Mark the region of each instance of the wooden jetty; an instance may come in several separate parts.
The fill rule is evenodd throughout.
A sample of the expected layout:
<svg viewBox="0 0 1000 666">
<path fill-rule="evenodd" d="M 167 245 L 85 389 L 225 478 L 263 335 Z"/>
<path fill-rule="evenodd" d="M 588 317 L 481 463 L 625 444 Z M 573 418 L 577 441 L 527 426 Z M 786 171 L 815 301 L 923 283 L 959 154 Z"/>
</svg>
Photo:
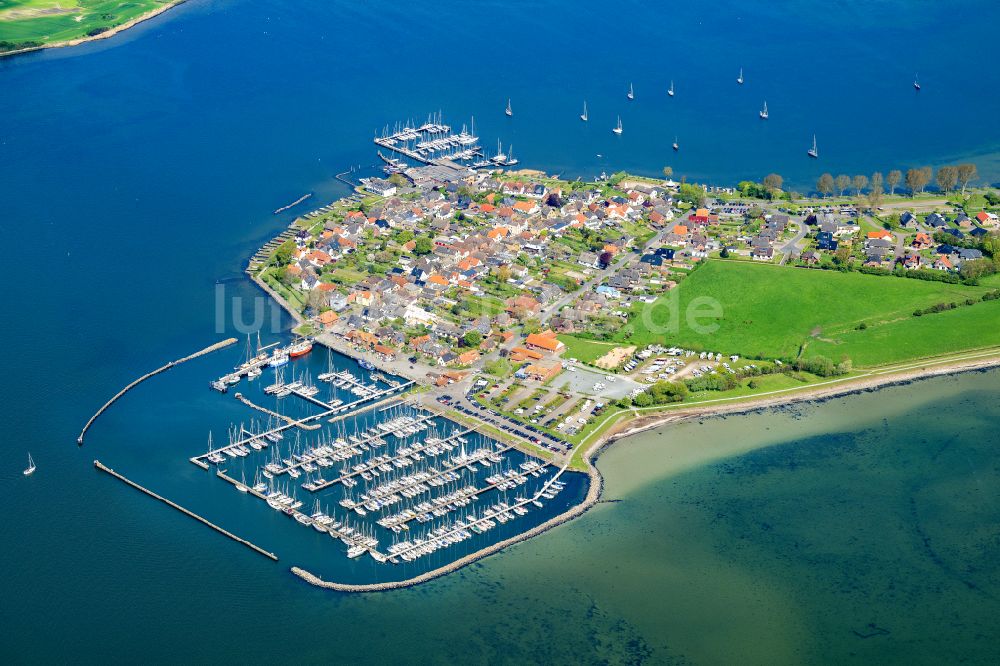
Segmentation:
<svg viewBox="0 0 1000 666">
<path fill-rule="evenodd" d="M 278 560 L 277 556 L 273 553 L 266 551 L 253 543 L 234 534 L 181 506 L 155 493 L 132 481 L 123 475 L 102 464 L 99 460 L 95 460 L 94 464 L 96 468 L 120 480 L 128 485 L 198 521 L 224 535 L 246 546 L 256 552 L 274 561 Z"/>
<path fill-rule="evenodd" d="M 108 409 L 116 401 L 144 381 L 177 365 L 229 346 L 237 342 L 236 338 L 228 338 L 195 353 L 169 363 L 140 377 L 129 384 L 116 394 L 102 406 L 98 410 L 87 422 L 83 428 L 77 440 L 78 445 L 82 446 L 86 433 L 100 415 Z"/>
<path fill-rule="evenodd" d="M 236 394 L 237 399 L 254 409 L 278 418 L 286 422 L 269 430 L 254 434 L 250 434 L 236 442 L 230 442 L 213 450 L 189 458 L 190 462 L 206 470 L 210 468 L 205 461 L 210 455 L 221 453 L 232 447 L 247 445 L 251 442 L 265 438 L 267 434 L 279 434 L 288 429 L 295 427 L 306 430 L 316 430 L 322 426 L 317 421 L 332 416 L 330 422 L 352 417 L 379 406 L 388 400 L 396 400 L 392 397 L 379 401 L 378 399 L 407 389 L 414 382 L 410 382 L 396 387 L 391 387 L 380 392 L 360 399 L 354 402 L 334 407 L 327 405 L 325 411 L 296 420 L 290 417 L 273 412 L 252 402 L 240 393 Z M 350 412 L 352 407 L 360 406 L 367 402 L 373 403 Z"/>
<path fill-rule="evenodd" d="M 311 491 L 318 492 L 326 489 L 338 483 L 342 483 L 345 479 L 349 479 L 359 475 L 371 468 L 367 467 L 365 469 L 359 470 L 353 470 L 334 479 L 319 484 L 315 484 Z M 408 458 L 409 454 L 395 455 L 389 459 L 380 461 L 380 464 L 390 464 L 403 458 Z M 447 442 L 452 439 L 468 434 L 472 430 L 468 430 L 464 432 L 454 434 L 435 443 Z M 281 471 L 287 471 L 287 467 Z"/>
<path fill-rule="evenodd" d="M 246 493 L 250 495 L 266 502 L 267 497 L 253 488 L 227 475 L 224 470 L 216 470 L 216 475 L 220 478 L 230 483 L 235 487 L 245 489 Z M 323 531 L 339 539 L 350 541 L 351 537 L 333 527 L 325 526 Z M 291 518 L 301 515 L 311 518 L 302 512 L 297 510 L 292 510 Z"/>
<path fill-rule="evenodd" d="M 367 445 L 374 440 L 388 434 L 384 432 L 380 432 L 358 437 L 358 443 L 351 442 L 350 445 L 353 446 Z M 286 465 L 277 471 L 272 472 L 278 475 L 285 474 L 290 470 L 295 469 L 315 460 L 316 459 L 304 459 L 290 465 Z M 421 423 L 434 418 L 434 415 L 424 415 L 411 422 L 410 425 Z M 316 490 L 322 489 L 317 487 Z M 257 439 L 258 437 L 252 438 Z"/>
</svg>

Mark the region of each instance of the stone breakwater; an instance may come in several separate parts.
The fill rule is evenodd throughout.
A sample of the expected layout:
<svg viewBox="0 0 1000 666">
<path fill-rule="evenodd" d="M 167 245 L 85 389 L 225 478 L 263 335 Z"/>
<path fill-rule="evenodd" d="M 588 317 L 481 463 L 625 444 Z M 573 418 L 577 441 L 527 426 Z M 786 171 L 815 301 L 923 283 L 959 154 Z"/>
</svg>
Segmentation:
<svg viewBox="0 0 1000 666">
<path fill-rule="evenodd" d="M 127 385 L 97 410 L 94 415 L 90 418 L 82 429 L 77 441 L 78 445 L 82 446 L 87 432 L 96 420 L 102 414 L 124 395 L 144 381 L 171 368 L 186 362 L 229 346 L 237 342 L 236 338 L 228 338 L 190 355 L 168 363 L 140 377 Z"/>
<path fill-rule="evenodd" d="M 211 522 L 199 515 L 154 492 L 142 486 L 103 464 L 98 460 L 94 460 L 95 468 L 116 478 L 135 489 L 171 507 L 205 525 L 225 536 L 274 561 L 278 560 L 277 556 L 273 553 L 265 550 L 247 540 L 242 538 Z"/>
</svg>

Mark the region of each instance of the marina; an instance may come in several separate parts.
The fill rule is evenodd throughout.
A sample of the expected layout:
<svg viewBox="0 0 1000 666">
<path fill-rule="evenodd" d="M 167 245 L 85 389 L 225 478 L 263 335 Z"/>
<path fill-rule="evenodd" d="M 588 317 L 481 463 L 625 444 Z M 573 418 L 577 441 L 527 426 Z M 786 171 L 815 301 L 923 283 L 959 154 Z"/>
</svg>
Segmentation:
<svg viewBox="0 0 1000 666">
<path fill-rule="evenodd" d="M 248 359 L 235 369 L 242 383 L 237 400 L 254 411 L 244 420 L 228 424 L 224 437 L 210 433 L 207 449 L 188 459 L 257 503 L 261 517 L 277 514 L 290 518 L 290 524 L 330 538 L 320 548 L 339 552 L 346 563 L 362 559 L 375 563 L 368 579 L 380 581 L 394 578 L 425 561 L 439 567 L 442 559 L 455 559 L 532 528 L 566 506 L 566 470 L 518 449 L 518 442 L 501 442 L 469 425 L 458 424 L 400 394 L 414 385 L 332 352 L 326 359 L 303 354 L 267 371 L 274 379 L 261 382 L 249 381 L 246 372 L 266 359 L 251 348 Z M 276 347 L 265 355 L 269 360 L 292 349 Z"/>
<path fill-rule="evenodd" d="M 465 126 L 457 133 L 448 125 L 443 122 L 441 112 L 430 115 L 425 123 L 415 127 L 410 121 L 395 124 L 391 130 L 387 125 L 373 140 L 376 145 L 419 164 L 452 166 L 457 165 L 475 168 L 503 166 L 512 166 L 518 163 L 509 147 L 505 154 L 499 141 L 496 154 L 488 155 L 479 144 L 479 137 L 475 135 L 475 121 L 471 119 L 469 128 Z M 404 160 L 387 156 L 379 150 L 378 157 L 387 164 L 384 169 L 387 173 L 400 173 L 410 166 Z"/>
</svg>

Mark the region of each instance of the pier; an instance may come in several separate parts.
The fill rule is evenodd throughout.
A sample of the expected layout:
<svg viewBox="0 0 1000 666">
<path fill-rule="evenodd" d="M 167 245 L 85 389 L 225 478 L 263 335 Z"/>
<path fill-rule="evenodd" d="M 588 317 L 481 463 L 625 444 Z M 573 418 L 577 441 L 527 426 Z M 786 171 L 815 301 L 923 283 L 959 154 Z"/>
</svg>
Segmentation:
<svg viewBox="0 0 1000 666">
<path fill-rule="evenodd" d="M 232 447 L 248 445 L 254 441 L 262 441 L 269 434 L 279 434 L 288 429 L 295 427 L 309 431 L 317 430 L 322 426 L 318 421 L 332 416 L 330 423 L 358 415 L 368 410 L 378 408 L 390 394 L 402 392 L 411 386 L 414 382 L 408 382 L 398 386 L 389 388 L 347 404 L 333 407 L 318 400 L 326 409 L 322 412 L 296 420 L 255 404 L 240 393 L 236 394 L 237 399 L 254 409 L 285 422 L 284 424 L 256 434 L 251 433 L 237 441 L 231 442 L 190 458 L 190 462 L 206 470 L 210 469 L 206 461 L 210 456 L 223 453 Z M 349 411 L 354 407 L 362 407 L 353 411 Z M 373 403 L 363 407 L 364 403 Z"/>
<path fill-rule="evenodd" d="M 217 470 L 216 475 L 220 478 L 228 482 L 241 491 L 266 502 L 268 498 L 262 493 L 227 475 L 224 470 Z M 354 542 L 351 535 L 341 531 L 331 525 L 323 527 L 322 531 L 340 540 L 345 543 L 350 542 Z M 301 516 L 309 518 L 311 524 L 313 519 L 306 514 L 296 509 L 291 509 L 288 515 L 294 518 Z M 367 550 L 379 552 L 373 548 L 367 548 Z"/>
<path fill-rule="evenodd" d="M 375 440 L 389 433 L 379 432 L 357 437 L 350 441 L 347 450 L 363 445 L 368 446 Z M 287 474 L 290 470 L 299 468 L 307 463 L 315 461 L 313 459 L 302 459 L 302 460 L 273 471 L 275 475 Z M 314 492 L 329 486 L 344 478 L 349 478 L 355 474 L 343 475 L 339 479 L 325 483 L 326 485 L 318 485 L 312 489 Z M 433 418 L 433 415 L 426 415 L 416 419 L 409 424 L 412 425 L 424 422 Z M 354 454 L 343 459 L 345 463 L 349 458 L 358 454 Z M 258 439 L 258 437 L 254 437 L 250 439 Z"/>
<path fill-rule="evenodd" d="M 339 483 L 342 484 L 345 479 L 350 479 L 370 469 L 368 465 L 363 469 L 359 469 L 343 474 L 337 478 L 314 485 L 311 489 L 306 489 L 314 492 L 319 492 Z M 375 467 L 379 464 L 387 464 L 391 465 L 396 461 L 407 458 L 408 460 L 410 453 L 393 456 L 387 459 L 380 459 Z M 463 432 L 454 434 L 434 444 L 446 443 L 453 439 L 460 437 L 472 431 L 467 430 Z M 289 468 L 285 467 L 281 473 L 287 472 Z M 432 417 L 424 417 L 425 420 Z M 369 439 L 364 441 L 370 441 L 370 437 Z"/>
<path fill-rule="evenodd" d="M 102 414 L 118 400 L 128 392 L 146 380 L 171 368 L 199 357 L 227 347 L 237 342 L 236 338 L 230 338 L 214 344 L 200 351 L 169 363 L 140 377 L 129 384 L 116 394 L 102 406 L 98 410 L 87 422 L 83 428 L 77 440 L 78 445 L 82 446 L 87 432 L 96 420 Z"/>
<path fill-rule="evenodd" d="M 139 491 L 173 508 L 241 544 L 262 555 L 274 561 L 278 560 L 276 555 L 263 549 L 249 541 L 234 534 L 181 506 L 155 493 L 132 481 L 123 475 L 102 464 L 99 460 L 95 460 L 94 464 L 96 468 L 116 478 Z"/>
<path fill-rule="evenodd" d="M 287 416 L 258 405 L 254 403 L 240 393 L 236 393 L 235 396 L 240 402 L 253 409 L 261 412 L 280 421 L 285 421 L 285 426 L 279 426 L 267 432 L 277 433 L 290 427 L 298 427 L 304 430 L 314 430 L 320 428 L 320 424 L 314 423 L 309 423 L 309 421 L 315 420 L 315 416 L 297 420 Z M 268 433 L 261 433 L 261 434 L 250 437 L 245 441 L 250 441 L 266 435 Z M 233 445 L 229 445 L 222 448 L 228 448 Z"/>
</svg>

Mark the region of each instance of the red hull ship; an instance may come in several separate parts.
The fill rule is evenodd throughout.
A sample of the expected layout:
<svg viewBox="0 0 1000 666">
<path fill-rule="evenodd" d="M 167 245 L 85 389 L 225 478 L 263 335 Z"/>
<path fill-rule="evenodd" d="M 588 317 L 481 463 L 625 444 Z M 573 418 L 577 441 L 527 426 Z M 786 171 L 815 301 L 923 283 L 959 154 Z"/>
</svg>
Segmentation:
<svg viewBox="0 0 1000 666">
<path fill-rule="evenodd" d="M 311 352 L 313 346 L 313 342 L 309 340 L 303 340 L 291 345 L 288 349 L 288 353 L 289 357 L 294 358 L 303 356 Z"/>
</svg>

